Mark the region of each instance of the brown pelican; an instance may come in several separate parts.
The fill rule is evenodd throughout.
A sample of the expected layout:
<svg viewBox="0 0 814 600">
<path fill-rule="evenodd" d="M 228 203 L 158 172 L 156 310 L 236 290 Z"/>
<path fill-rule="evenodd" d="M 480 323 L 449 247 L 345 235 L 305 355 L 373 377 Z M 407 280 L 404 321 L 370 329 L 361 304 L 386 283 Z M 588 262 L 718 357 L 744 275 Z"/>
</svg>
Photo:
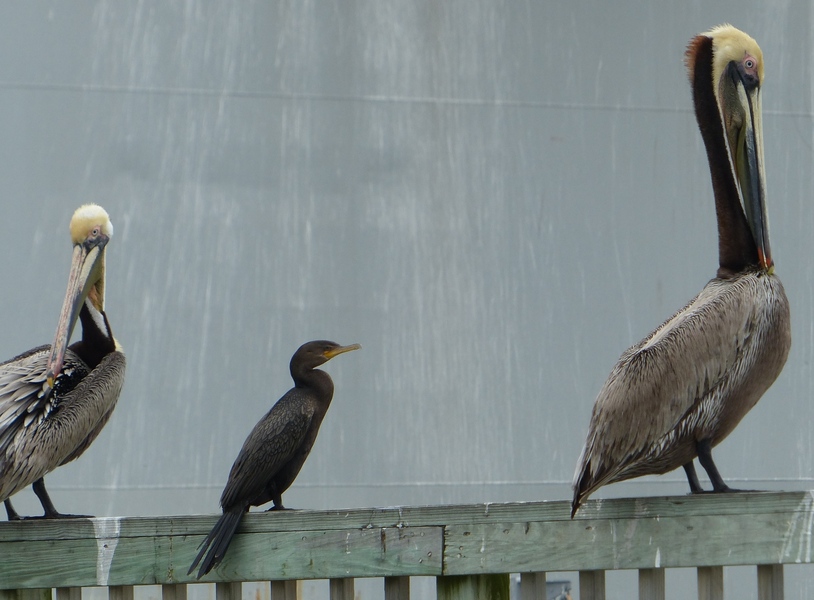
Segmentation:
<svg viewBox="0 0 814 600">
<path fill-rule="evenodd" d="M 707 152 L 715 200 L 719 238 L 719 267 L 716 275 L 690 303 L 620 357 L 596 400 L 585 445 L 575 470 L 572 518 L 584 499 L 602 485 L 648 474 L 662 474 L 683 465 L 693 494 L 703 492 L 692 462 L 696 456 L 708 475 L 715 492 L 732 491 L 721 478 L 710 451 L 730 433 L 779 375 L 787 358 L 791 341 L 788 302 L 781 282 L 775 274 L 769 244 L 765 202 L 760 93 L 764 67 L 761 49 L 752 38 L 728 24 L 693 38 L 685 54 L 697 120 Z"/>
<path fill-rule="evenodd" d="M 320 340 L 306 343 L 297 350 L 290 361 L 290 372 L 296 386 L 288 391 L 255 426 L 244 443 L 232 467 L 220 500 L 223 514 L 204 541 L 187 574 L 191 574 L 200 561 L 199 579 L 220 563 L 243 516 L 251 506 L 258 506 L 273 501 L 272 510 L 284 510 L 281 497 L 295 479 L 313 447 L 319 428 L 332 400 L 334 385 L 327 372 L 315 369 L 337 355 L 361 348 L 358 344 L 340 346 L 333 342 Z"/>
<path fill-rule="evenodd" d="M 0 365 L 0 499 L 4 500 L 9 520 L 19 518 L 8 498 L 31 483 L 43 507 L 46 518 L 70 517 L 56 511 L 44 486 L 44 476 L 56 468 L 79 457 L 95 439 L 109 418 L 120 394 L 124 379 L 125 357 L 113 335 L 104 308 L 105 247 L 114 232 L 107 213 L 98 205 L 88 204 L 77 209 L 70 222 L 73 256 L 68 285 L 54 342 L 28 351 Z M 82 340 L 67 346 L 78 318 L 82 325 Z"/>
</svg>

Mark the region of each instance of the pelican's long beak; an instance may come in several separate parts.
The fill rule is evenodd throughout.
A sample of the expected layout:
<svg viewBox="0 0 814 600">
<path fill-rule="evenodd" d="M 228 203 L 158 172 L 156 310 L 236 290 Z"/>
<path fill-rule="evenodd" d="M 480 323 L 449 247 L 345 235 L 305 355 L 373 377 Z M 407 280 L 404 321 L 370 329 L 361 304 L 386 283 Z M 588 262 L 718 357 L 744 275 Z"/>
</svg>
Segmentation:
<svg viewBox="0 0 814 600">
<path fill-rule="evenodd" d="M 109 240 L 109 236 L 101 234 L 74 245 L 72 260 L 68 284 L 55 337 L 47 365 L 46 393 L 53 388 L 55 380 L 62 368 L 66 349 L 83 304 L 90 294 L 93 301 L 100 305 L 99 291 L 94 286 L 100 279 L 103 270 L 104 248 Z"/>
<path fill-rule="evenodd" d="M 361 349 L 361 344 L 352 344 L 352 345 L 336 347 L 326 351 L 324 355 L 327 359 L 331 359 L 337 355 L 355 350 Z"/>
<path fill-rule="evenodd" d="M 720 93 L 722 113 L 735 174 L 741 191 L 745 214 L 756 244 L 760 266 L 770 272 L 773 270 L 768 231 L 768 220 L 765 202 L 765 183 L 760 86 L 756 81 L 743 77 L 735 63 L 730 63 L 727 74 L 722 80 Z"/>
</svg>

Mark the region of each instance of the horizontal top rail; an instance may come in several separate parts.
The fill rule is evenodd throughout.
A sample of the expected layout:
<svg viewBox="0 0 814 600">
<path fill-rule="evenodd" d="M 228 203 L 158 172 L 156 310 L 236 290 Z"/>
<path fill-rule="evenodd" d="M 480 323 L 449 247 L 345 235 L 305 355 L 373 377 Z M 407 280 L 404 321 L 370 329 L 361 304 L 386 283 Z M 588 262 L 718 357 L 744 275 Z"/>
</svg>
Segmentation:
<svg viewBox="0 0 814 600">
<path fill-rule="evenodd" d="M 801 563 L 812 563 L 812 529 L 814 525 L 814 492 L 746 493 L 588 501 L 572 521 L 568 502 L 545 502 L 378 508 L 319 511 L 304 510 L 251 513 L 245 517 L 222 564 L 201 581 L 244 581 L 426 575 L 430 576 L 520 572 Z M 217 515 L 198 516 L 129 517 L 11 522 L 0 522 L 0 589 L 180 583 L 196 581 L 186 574 L 199 544 L 217 520 Z"/>
</svg>

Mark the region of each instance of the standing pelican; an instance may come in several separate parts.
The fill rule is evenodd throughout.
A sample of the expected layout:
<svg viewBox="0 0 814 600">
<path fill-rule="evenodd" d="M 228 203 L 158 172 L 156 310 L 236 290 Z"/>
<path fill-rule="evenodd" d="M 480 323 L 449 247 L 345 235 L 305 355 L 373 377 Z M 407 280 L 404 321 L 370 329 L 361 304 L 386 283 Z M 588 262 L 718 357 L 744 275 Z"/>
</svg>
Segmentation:
<svg viewBox="0 0 814 600">
<path fill-rule="evenodd" d="M 337 355 L 361 348 L 358 344 L 341 346 L 333 342 L 321 340 L 306 343 L 297 350 L 290 361 L 290 373 L 295 384 L 255 426 L 244 443 L 232 467 L 220 501 L 223 513 L 203 543 L 189 570 L 189 575 L 200 562 L 198 579 L 220 563 L 243 516 L 251 506 L 258 506 L 273 501 L 272 510 L 283 510 L 282 495 L 294 481 L 313 447 L 319 428 L 332 400 L 334 388 L 330 375 L 316 368 Z"/>
<path fill-rule="evenodd" d="M 9 520 L 19 519 L 8 498 L 31 483 L 43 507 L 46 518 L 70 517 L 56 511 L 44 485 L 44 476 L 56 468 L 79 457 L 96 438 L 112 413 L 122 388 L 125 370 L 125 357 L 113 336 L 104 308 L 105 247 L 114 231 L 106 211 L 93 203 L 78 208 L 69 223 L 74 250 L 68 285 L 53 345 L 34 348 L 0 365 L 0 499 L 4 500 Z M 82 340 L 67 346 L 78 318 L 82 325 Z"/>
<path fill-rule="evenodd" d="M 775 275 L 769 244 L 765 201 L 760 92 L 764 69 L 762 51 L 752 38 L 728 24 L 693 38 L 685 54 L 693 94 L 696 116 L 708 156 L 716 208 L 719 239 L 719 267 L 716 275 L 694 300 L 620 357 L 595 401 L 587 439 L 575 470 L 572 518 L 584 499 L 600 486 L 648 474 L 662 474 L 683 465 L 693 494 L 703 492 L 692 462 L 696 456 L 709 477 L 715 492 L 731 491 L 717 471 L 710 450 L 723 440 L 735 427 L 781 373 L 791 344 L 789 306 L 781 281 Z"/>
</svg>

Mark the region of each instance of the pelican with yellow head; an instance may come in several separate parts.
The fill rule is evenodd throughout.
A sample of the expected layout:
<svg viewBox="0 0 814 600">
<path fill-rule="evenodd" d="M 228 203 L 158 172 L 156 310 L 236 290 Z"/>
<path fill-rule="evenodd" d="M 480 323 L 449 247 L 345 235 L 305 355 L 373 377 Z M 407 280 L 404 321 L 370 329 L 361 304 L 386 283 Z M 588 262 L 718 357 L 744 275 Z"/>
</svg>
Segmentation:
<svg viewBox="0 0 814 600">
<path fill-rule="evenodd" d="M 4 500 L 9 520 L 20 518 L 9 501 L 12 495 L 31 484 L 42 505 L 45 518 L 67 517 L 56 510 L 44 486 L 44 476 L 56 468 L 79 457 L 96 438 L 112 413 L 123 386 L 126 361 L 120 346 L 113 336 L 104 308 L 105 270 L 105 250 L 114 231 L 108 215 L 99 205 L 87 204 L 76 210 L 70 224 L 73 252 L 68 284 L 53 344 L 40 346 L 0 364 L 0 500 Z M 82 338 L 71 346 L 67 345 L 78 320 L 82 326 Z"/>
<path fill-rule="evenodd" d="M 722 25 L 695 37 L 688 46 L 686 58 L 696 117 L 708 158 L 718 226 L 719 258 L 717 273 L 696 298 L 621 356 L 595 401 L 586 442 L 577 464 L 573 487 L 572 518 L 584 500 L 600 486 L 644 475 L 661 474 L 683 466 L 692 493 L 703 492 L 694 467 L 695 457 L 708 474 L 714 492 L 730 492 L 712 459 L 711 449 L 725 439 L 781 373 L 791 345 L 789 304 L 782 284 L 776 275 L 769 243 L 764 168 L 761 99 L 764 71 L 763 53 L 753 38 L 730 25 Z"/>
</svg>

